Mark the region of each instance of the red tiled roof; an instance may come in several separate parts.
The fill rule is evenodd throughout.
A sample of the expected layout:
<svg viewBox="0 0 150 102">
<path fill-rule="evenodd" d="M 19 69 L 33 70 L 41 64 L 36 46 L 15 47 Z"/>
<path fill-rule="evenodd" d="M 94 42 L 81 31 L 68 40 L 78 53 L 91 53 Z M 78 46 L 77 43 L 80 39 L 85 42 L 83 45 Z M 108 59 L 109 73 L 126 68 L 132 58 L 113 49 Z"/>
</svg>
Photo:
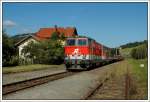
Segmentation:
<svg viewBox="0 0 150 102">
<path fill-rule="evenodd" d="M 46 39 L 51 37 L 54 32 L 59 32 L 57 33 L 62 34 L 63 33 L 65 37 L 70 37 L 78 35 L 77 34 L 76 28 L 66 27 L 68 28 L 57 27 L 59 28 L 53 27 L 55 28 L 41 28 L 36 34 L 37 37 L 41 39 Z"/>
<path fill-rule="evenodd" d="M 33 36 L 33 39 L 34 37 L 37 41 L 46 40 L 46 38 L 39 37 L 37 36 Z"/>
<path fill-rule="evenodd" d="M 51 37 L 52 34 L 57 31 L 59 33 L 57 34 L 62 34 L 63 33 L 65 37 L 72 37 L 78 35 L 76 29 L 77 28 L 73 28 L 69 27 L 65 28 L 59 27 L 60 28 L 55 27 L 53 28 L 42 28 L 34 35 L 32 35 L 28 36 L 15 44 L 15 46 L 18 46 L 19 45 L 28 39 L 32 37 L 33 38 L 38 41 L 46 40 Z"/>
</svg>

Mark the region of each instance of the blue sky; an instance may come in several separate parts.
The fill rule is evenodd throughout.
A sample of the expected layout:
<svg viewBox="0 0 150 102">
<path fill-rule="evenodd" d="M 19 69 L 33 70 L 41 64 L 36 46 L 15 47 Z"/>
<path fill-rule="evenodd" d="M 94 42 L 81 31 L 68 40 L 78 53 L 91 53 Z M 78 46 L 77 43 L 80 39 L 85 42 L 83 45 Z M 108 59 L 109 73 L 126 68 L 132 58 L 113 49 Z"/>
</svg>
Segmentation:
<svg viewBox="0 0 150 102">
<path fill-rule="evenodd" d="M 3 3 L 3 28 L 5 28 L 7 32 L 10 36 L 23 33 L 32 32 L 37 32 L 40 28 L 49 27 L 54 27 L 54 25 L 60 26 L 61 27 L 76 27 L 79 35 L 81 35 L 88 36 L 105 45 L 111 47 L 117 47 L 121 45 L 129 42 L 140 41 L 147 39 L 147 3 Z"/>
</svg>

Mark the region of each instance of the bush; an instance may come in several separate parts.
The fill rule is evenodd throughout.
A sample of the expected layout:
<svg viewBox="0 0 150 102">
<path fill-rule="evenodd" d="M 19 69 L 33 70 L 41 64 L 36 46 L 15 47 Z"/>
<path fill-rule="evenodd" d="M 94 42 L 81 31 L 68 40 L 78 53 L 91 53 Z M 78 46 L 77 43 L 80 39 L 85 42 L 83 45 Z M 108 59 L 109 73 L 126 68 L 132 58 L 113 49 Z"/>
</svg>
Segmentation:
<svg viewBox="0 0 150 102">
<path fill-rule="evenodd" d="M 12 56 L 11 60 L 9 62 L 10 67 L 11 66 L 15 66 L 19 65 L 18 61 L 19 62 L 18 56 Z"/>
<path fill-rule="evenodd" d="M 25 58 L 19 58 L 19 64 L 17 65 L 28 65 L 33 64 L 33 60 L 28 58 L 24 59 Z"/>
<path fill-rule="evenodd" d="M 15 66 L 19 65 L 19 61 L 18 57 L 14 56 L 12 56 L 9 61 L 5 60 L 3 60 L 2 65 L 3 63 L 3 67 L 10 66 Z"/>
<path fill-rule="evenodd" d="M 3 48 L 2 53 L 2 65 L 5 66 L 15 65 L 18 64 L 14 61 L 18 60 L 14 57 L 18 54 L 16 54 L 17 52 L 14 46 L 14 42 L 12 38 L 7 35 L 5 31 L 3 31 L 2 34 L 3 39 L 2 42 L 2 50 Z"/>
<path fill-rule="evenodd" d="M 147 57 L 147 45 L 145 44 L 143 45 L 142 45 L 132 49 L 130 55 L 131 53 L 132 58 L 137 59 L 143 59 Z"/>
<path fill-rule="evenodd" d="M 5 66 L 18 65 L 17 51 L 15 47 L 14 46 L 14 41 L 11 37 L 10 38 L 4 30 L 2 32 L 2 38 L 3 36 L 2 41 L 2 66 Z"/>
<path fill-rule="evenodd" d="M 22 51 L 22 55 L 24 55 L 26 60 L 28 59 L 29 62 L 29 58 L 31 62 L 35 64 L 59 64 L 63 63 L 64 55 L 64 50 L 62 46 L 60 41 L 58 40 L 48 40 L 46 41 L 42 41 L 39 43 L 34 43 L 32 42 L 28 44 L 28 45 L 24 47 Z M 23 60 L 23 63 L 26 63 L 26 61 L 24 62 Z"/>
</svg>

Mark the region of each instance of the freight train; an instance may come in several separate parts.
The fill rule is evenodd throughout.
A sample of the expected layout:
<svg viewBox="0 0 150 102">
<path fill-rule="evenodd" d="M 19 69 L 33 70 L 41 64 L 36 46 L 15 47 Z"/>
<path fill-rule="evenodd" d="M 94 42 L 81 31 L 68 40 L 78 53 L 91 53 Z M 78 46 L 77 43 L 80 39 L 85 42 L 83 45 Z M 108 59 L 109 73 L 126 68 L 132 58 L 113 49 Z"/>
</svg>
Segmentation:
<svg viewBox="0 0 150 102">
<path fill-rule="evenodd" d="M 119 53 L 118 49 L 115 49 L 109 48 L 97 42 L 93 39 L 88 37 L 70 37 L 66 39 L 66 43 L 64 47 L 65 55 L 65 57 L 64 62 L 67 70 L 72 70 L 76 69 L 83 70 L 87 70 L 104 64 L 113 62 L 117 61 L 122 60 L 122 58 Z"/>
</svg>

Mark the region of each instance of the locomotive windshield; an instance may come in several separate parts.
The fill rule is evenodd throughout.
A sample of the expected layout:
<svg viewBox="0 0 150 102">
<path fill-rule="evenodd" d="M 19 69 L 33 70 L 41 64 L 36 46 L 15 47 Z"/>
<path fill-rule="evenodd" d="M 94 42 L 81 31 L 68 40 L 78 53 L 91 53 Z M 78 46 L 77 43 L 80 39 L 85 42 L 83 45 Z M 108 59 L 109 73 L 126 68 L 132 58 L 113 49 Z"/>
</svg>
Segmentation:
<svg viewBox="0 0 150 102">
<path fill-rule="evenodd" d="M 68 39 L 67 41 L 67 45 L 71 46 L 74 45 L 75 45 L 75 39 Z"/>
<path fill-rule="evenodd" d="M 80 46 L 85 45 L 86 45 L 86 39 L 78 39 L 78 45 L 82 45 Z"/>
</svg>

